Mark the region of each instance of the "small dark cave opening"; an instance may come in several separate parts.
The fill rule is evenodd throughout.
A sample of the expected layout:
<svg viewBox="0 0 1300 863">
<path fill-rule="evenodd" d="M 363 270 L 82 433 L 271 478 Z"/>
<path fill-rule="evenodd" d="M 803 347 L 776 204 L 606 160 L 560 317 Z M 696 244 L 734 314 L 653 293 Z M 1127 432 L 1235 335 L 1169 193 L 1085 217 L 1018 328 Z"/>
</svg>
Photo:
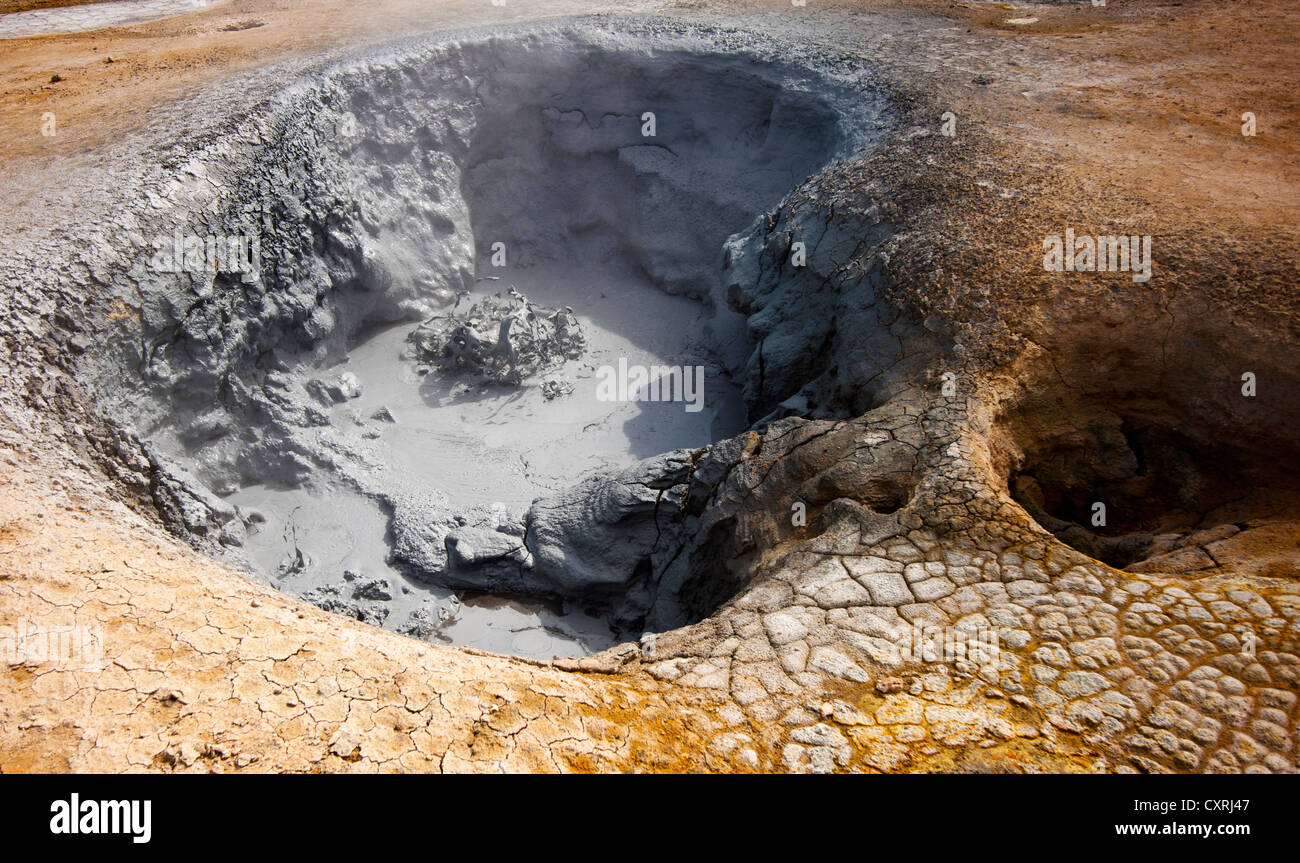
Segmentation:
<svg viewBox="0 0 1300 863">
<path fill-rule="evenodd" d="M 1262 462 L 1256 449 L 1242 439 L 1210 443 L 1182 427 L 1136 415 L 1098 414 L 1089 420 L 1022 444 L 1025 456 L 1008 477 L 1008 491 L 1035 521 L 1068 545 L 1117 569 L 1185 571 L 1212 568 L 1219 563 L 1205 547 L 1242 531 L 1252 514 L 1293 493 L 1295 472 L 1287 457 Z"/>
</svg>

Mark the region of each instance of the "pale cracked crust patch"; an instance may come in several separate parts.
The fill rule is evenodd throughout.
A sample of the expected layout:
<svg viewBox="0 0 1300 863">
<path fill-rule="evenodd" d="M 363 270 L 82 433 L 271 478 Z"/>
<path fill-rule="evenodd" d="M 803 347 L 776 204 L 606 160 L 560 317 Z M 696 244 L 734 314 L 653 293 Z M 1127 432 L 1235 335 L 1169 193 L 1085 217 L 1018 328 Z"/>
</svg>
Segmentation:
<svg viewBox="0 0 1300 863">
<path fill-rule="evenodd" d="M 817 536 L 766 556 L 744 590 L 703 623 L 654 638 L 645 663 L 651 675 L 683 686 L 723 690 L 757 723 L 785 726 L 782 765 L 791 770 L 880 769 L 990 769 L 980 751 L 1010 751 L 1022 770 L 1060 766 L 1033 762 L 1046 752 L 1098 771 L 1295 772 L 1300 723 L 1295 692 L 1300 680 L 1300 587 L 1291 579 L 1243 578 L 1224 570 L 1196 581 L 1112 570 L 1055 541 L 986 484 L 971 480 L 989 460 L 977 438 L 941 426 L 963 412 L 943 404 L 913 413 L 897 400 L 853 423 L 808 423 L 782 437 L 801 437 L 823 452 L 803 461 L 832 473 L 853 453 L 877 467 L 914 454 L 925 477 L 910 504 L 889 517 L 840 497 L 816 520 Z M 763 451 L 732 471 L 726 494 L 742 503 L 737 534 L 760 533 L 789 487 L 773 468 L 777 459 L 793 461 L 797 443 L 763 459 Z M 910 626 L 997 633 L 994 661 L 899 656 L 898 635 Z M 1031 740 L 1036 756 L 1026 760 L 1020 745 Z"/>
</svg>

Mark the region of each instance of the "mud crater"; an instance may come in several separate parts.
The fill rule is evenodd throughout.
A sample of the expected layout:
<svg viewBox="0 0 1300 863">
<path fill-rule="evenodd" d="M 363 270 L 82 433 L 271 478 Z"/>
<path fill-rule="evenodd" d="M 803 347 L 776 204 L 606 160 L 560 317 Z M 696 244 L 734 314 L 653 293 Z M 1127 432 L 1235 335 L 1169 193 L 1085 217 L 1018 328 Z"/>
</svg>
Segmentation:
<svg viewBox="0 0 1300 863">
<path fill-rule="evenodd" d="M 174 530 L 250 568 L 261 579 L 325 608 L 419 637 L 545 658 L 600 650 L 662 622 L 698 619 L 708 608 L 664 609 L 650 549 L 608 550 L 598 571 L 570 567 L 572 536 L 605 517 L 578 489 L 617 475 L 616 489 L 645 489 L 648 518 L 657 518 L 664 474 L 690 470 L 701 449 L 750 425 L 742 394 L 755 350 L 743 314 L 728 307 L 721 284 L 724 244 L 779 206 L 787 193 L 832 161 L 874 146 L 883 106 L 864 87 L 864 69 L 838 79 L 778 59 L 709 48 L 628 44 L 590 33 L 543 32 L 416 46 L 339 67 L 292 87 L 272 114 L 182 167 L 173 201 L 142 218 L 142 239 L 163 238 L 132 265 L 143 332 L 116 332 L 93 355 L 109 415 L 136 434 L 159 473 L 153 498 Z M 582 334 L 581 349 L 558 353 L 505 381 L 455 374 L 412 346 L 431 318 L 465 316 L 487 304 L 506 309 L 521 329 L 563 315 Z M 257 272 L 159 272 L 155 258 L 192 237 L 255 237 Z M 666 401 L 610 400 L 597 386 L 625 368 L 698 370 L 703 387 Z M 234 199 L 213 196 L 208 187 L 239 189 Z M 494 351 L 515 350 L 503 329 Z"/>
</svg>

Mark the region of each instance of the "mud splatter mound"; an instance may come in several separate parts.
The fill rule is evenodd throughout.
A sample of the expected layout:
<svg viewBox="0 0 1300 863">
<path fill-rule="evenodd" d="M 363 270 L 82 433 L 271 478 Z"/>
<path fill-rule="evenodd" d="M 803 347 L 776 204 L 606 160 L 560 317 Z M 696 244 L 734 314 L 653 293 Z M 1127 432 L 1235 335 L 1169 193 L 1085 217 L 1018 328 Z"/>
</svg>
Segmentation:
<svg viewBox="0 0 1300 863">
<path fill-rule="evenodd" d="M 581 357 L 586 347 L 586 338 L 572 308 L 549 309 L 533 303 L 512 287 L 505 296 L 498 294 L 475 303 L 465 312 L 453 311 L 430 318 L 407 337 L 415 358 L 431 363 L 446 374 L 469 377 L 473 382 L 517 386 L 535 375 Z"/>
</svg>

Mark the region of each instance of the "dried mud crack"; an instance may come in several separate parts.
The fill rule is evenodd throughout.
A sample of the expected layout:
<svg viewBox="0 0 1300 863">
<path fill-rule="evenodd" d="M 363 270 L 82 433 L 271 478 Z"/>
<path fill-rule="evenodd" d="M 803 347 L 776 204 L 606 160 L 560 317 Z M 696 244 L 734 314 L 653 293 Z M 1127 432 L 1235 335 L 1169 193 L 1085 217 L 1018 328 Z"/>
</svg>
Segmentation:
<svg viewBox="0 0 1300 863">
<path fill-rule="evenodd" d="M 643 17 L 583 19 L 448 33 L 282 63 L 283 80 L 248 93 L 213 86 L 183 109 L 188 124 L 139 156 L 120 151 L 76 167 L 53 193 L 80 195 L 76 225 L 47 208 L 7 219 L 4 251 L 0 599 L 6 625 L 68 626 L 101 639 L 98 662 L 78 665 L 33 657 L 0 668 L 0 768 L 18 770 L 517 770 L 1295 772 L 1300 731 L 1300 584 L 1297 580 L 1295 193 L 1237 211 L 1215 193 L 1212 150 L 1255 145 L 1209 123 L 1170 154 L 1210 176 L 1194 202 L 1178 183 L 1137 185 L 1148 164 L 1060 144 L 1086 122 L 1135 136 L 1120 120 L 1080 118 L 1070 74 L 1083 59 L 1049 31 L 1033 40 L 923 7 L 778 11 L 741 6 Z M 1044 269 L 1043 238 L 1066 231 L 1154 237 L 1152 277 Z M 601 401 L 595 386 L 617 359 L 704 371 L 702 407 Z M 174 232 L 258 241 L 258 270 L 176 275 L 157 263 Z M 1295 188 L 1288 145 L 1264 141 L 1247 169 Z M 1129 17 L 1123 6 L 1095 37 L 1127 63 Z M 1219 4 L 1204 3 L 1169 26 L 1230 25 Z M 469 443 L 445 432 L 464 424 L 485 430 Z"/>
</svg>

